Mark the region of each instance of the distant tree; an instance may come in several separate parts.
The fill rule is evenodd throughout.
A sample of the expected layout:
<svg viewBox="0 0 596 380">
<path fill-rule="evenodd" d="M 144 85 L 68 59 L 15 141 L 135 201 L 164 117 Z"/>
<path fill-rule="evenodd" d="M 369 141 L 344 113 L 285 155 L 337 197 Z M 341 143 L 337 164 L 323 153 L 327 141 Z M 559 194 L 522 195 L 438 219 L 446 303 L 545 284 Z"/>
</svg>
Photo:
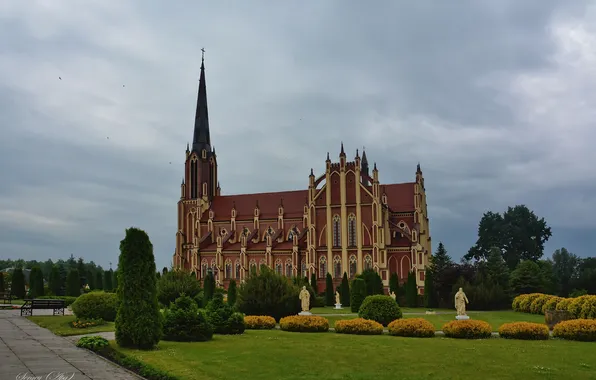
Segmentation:
<svg viewBox="0 0 596 380">
<path fill-rule="evenodd" d="M 352 282 L 351 292 L 350 307 L 352 312 L 358 312 L 364 300 L 367 296 L 366 283 L 363 278 L 356 277 Z"/>
<path fill-rule="evenodd" d="M 14 268 L 12 275 L 11 292 L 12 296 L 18 299 L 24 299 L 26 291 L 25 290 L 25 279 L 23 271 L 21 268 Z"/>
<path fill-rule="evenodd" d="M 95 289 L 102 290 L 104 290 L 103 281 L 103 272 L 99 270 L 96 271 L 95 282 Z"/>
<path fill-rule="evenodd" d="M 585 290 L 589 294 L 596 294 L 596 257 L 589 257 L 587 258 L 580 259 L 580 262 L 578 266 L 578 273 L 577 278 L 572 283 L 572 288 L 578 290 Z"/>
<path fill-rule="evenodd" d="M 478 239 L 476 243 L 463 258 L 481 260 L 487 258 L 491 248 L 496 247 L 500 249 L 509 268 L 513 270 L 521 260 L 529 260 L 536 261 L 543 256 L 544 245 L 553 234 L 543 218 L 539 218 L 523 204 L 508 208 L 503 215 L 489 211 L 481 218 L 478 229 Z"/>
<path fill-rule="evenodd" d="M 80 277 L 80 288 L 83 288 L 88 282 L 87 283 L 86 269 L 85 264 L 83 258 L 80 257 L 77 262 L 77 270 Z"/>
<path fill-rule="evenodd" d="M 390 276 L 389 283 L 389 293 L 394 292 L 396 296 L 400 296 L 399 278 L 397 273 L 393 272 Z M 397 302 L 397 297 L 396 300 Z"/>
<path fill-rule="evenodd" d="M 62 279 L 58 265 L 53 265 L 50 275 L 49 280 L 49 288 L 53 295 L 54 295 L 58 296 L 62 294 L 62 290 L 65 286 L 64 281 L 63 283 Z"/>
<path fill-rule="evenodd" d="M 112 281 L 113 277 L 113 270 L 111 269 L 109 270 L 104 272 L 104 290 L 107 291 L 112 291 L 113 289 Z"/>
<path fill-rule="evenodd" d="M 416 276 L 413 271 L 409 272 L 406 285 L 406 303 L 407 307 L 413 308 L 418 306 L 418 293 L 416 281 Z"/>
<path fill-rule="evenodd" d="M 316 295 L 320 294 L 319 293 L 319 290 L 318 290 L 316 274 L 314 273 L 312 273 L 310 283 L 312 288 Z"/>
<path fill-rule="evenodd" d="M 536 262 L 540 268 L 542 276 L 542 284 L 543 292 L 549 294 L 556 294 L 558 287 L 553 267 L 554 267 L 553 262 L 549 259 L 545 260 L 539 260 Z"/>
<path fill-rule="evenodd" d="M 367 291 L 367 295 L 384 294 L 384 290 L 382 280 L 378 273 L 371 269 L 367 269 L 360 273 L 357 277 L 363 278 L 366 284 Z"/>
<path fill-rule="evenodd" d="M 327 273 L 326 278 L 326 283 L 325 296 L 326 306 L 331 306 L 335 304 L 334 289 L 332 277 L 330 273 Z"/>
<path fill-rule="evenodd" d="M 426 308 L 435 308 L 438 306 L 436 297 L 436 293 L 434 288 L 433 273 L 432 271 L 426 271 L 425 275 L 424 296 L 424 304 Z"/>
<path fill-rule="evenodd" d="M 156 278 L 159 280 L 161 277 L 161 272 L 157 271 L 159 272 L 156 272 Z"/>
<path fill-rule="evenodd" d="M 115 322 L 115 336 L 118 346 L 142 349 L 150 349 L 156 346 L 162 335 L 162 315 L 158 306 L 156 279 L 155 275 L 156 269 L 153 246 L 147 234 L 143 230 L 136 228 L 127 228 L 124 239 L 120 243 L 120 252 L 118 267 L 121 274 L 117 295 L 120 302 Z"/>
<path fill-rule="evenodd" d="M 539 265 L 535 262 L 531 260 L 524 260 L 518 264 L 517 268 L 512 271 L 510 278 L 510 285 L 512 290 L 515 295 L 539 292 L 543 292 L 543 273 Z"/>
<path fill-rule="evenodd" d="M 44 295 L 44 282 L 43 275 L 42 271 L 40 267 L 36 265 L 31 270 L 29 278 L 29 285 L 30 283 L 29 289 L 31 298 L 36 298 Z"/>
<path fill-rule="evenodd" d="M 69 270 L 73 269 L 77 269 L 77 260 L 75 259 L 73 254 L 72 253 L 66 263 Z"/>
<path fill-rule="evenodd" d="M 552 256 L 553 266 L 553 271 L 558 287 L 558 295 L 564 297 L 568 297 L 572 289 L 572 283 L 578 278 L 580 261 L 579 257 L 569 251 L 564 247 L 555 251 Z"/>
<path fill-rule="evenodd" d="M 237 292 L 236 281 L 232 279 L 229 284 L 228 289 L 228 294 L 227 301 L 228 305 L 233 306 L 235 305 L 237 297 Z"/>
<path fill-rule="evenodd" d="M 509 269 L 506 264 L 502 257 L 502 253 L 498 247 L 492 247 L 488 255 L 486 263 L 483 262 L 486 273 L 494 283 L 504 288 L 504 289 L 508 289 L 510 273 Z"/>
<path fill-rule="evenodd" d="M 112 272 L 112 288 L 113 290 L 117 290 L 119 286 L 119 272 L 118 267 L 116 270 Z M 112 271 L 111 269 L 110 271 Z"/>
<path fill-rule="evenodd" d="M 350 289 L 349 284 L 348 277 L 346 272 L 344 272 L 342 279 L 342 281 L 340 287 L 340 298 L 342 305 L 347 306 L 351 305 L 350 304 Z"/>
<path fill-rule="evenodd" d="M 0 272 L 0 292 L 5 292 L 4 275 L 4 273 L 2 272 Z"/>
<path fill-rule="evenodd" d="M 95 276 L 94 276 L 92 271 L 91 270 L 87 270 L 85 278 L 86 278 L 86 283 L 89 287 L 89 289 L 93 290 L 97 289 L 97 287 L 95 283 Z"/>
<path fill-rule="evenodd" d="M 76 269 L 71 269 L 68 273 L 66 284 L 66 296 L 78 297 L 81 293 L 81 289 L 80 278 L 78 270 Z"/>
</svg>

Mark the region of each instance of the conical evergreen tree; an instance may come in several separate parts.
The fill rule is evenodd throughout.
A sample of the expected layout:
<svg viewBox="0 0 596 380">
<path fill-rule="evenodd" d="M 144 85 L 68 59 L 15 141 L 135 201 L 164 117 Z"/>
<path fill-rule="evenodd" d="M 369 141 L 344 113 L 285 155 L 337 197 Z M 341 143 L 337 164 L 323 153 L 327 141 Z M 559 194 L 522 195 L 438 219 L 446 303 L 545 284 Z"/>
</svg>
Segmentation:
<svg viewBox="0 0 596 380">
<path fill-rule="evenodd" d="M 424 303 L 426 308 L 437 308 L 437 302 L 436 293 L 434 288 L 433 275 L 433 271 L 426 271 L 425 275 L 424 296 Z"/>
<path fill-rule="evenodd" d="M 102 290 L 104 289 L 103 282 L 103 276 L 104 278 L 102 271 L 98 270 L 96 273 L 95 280 L 95 289 Z"/>
<path fill-rule="evenodd" d="M 418 296 L 416 280 L 415 274 L 413 271 L 408 274 L 408 278 L 406 286 L 406 303 L 408 307 L 414 308 L 418 306 L 418 302 L 417 298 Z"/>
<path fill-rule="evenodd" d="M 112 278 L 113 280 L 113 273 L 112 269 L 109 270 L 104 272 L 104 290 L 107 291 L 112 291 L 113 289 Z"/>
<path fill-rule="evenodd" d="M 162 316 L 159 309 L 157 294 L 157 281 L 155 276 L 156 268 L 152 244 L 147 234 L 142 230 L 135 228 L 126 229 L 125 237 L 120 243 L 120 252 L 118 269 L 121 273 L 117 293 L 120 303 L 115 322 L 115 336 L 117 344 L 122 347 L 145 349 L 150 349 L 156 346 L 162 335 Z"/>
<path fill-rule="evenodd" d="M 391 273 L 389 281 L 389 289 L 390 293 L 394 292 L 396 296 L 396 300 L 397 302 L 397 298 L 400 294 L 399 293 L 400 290 L 399 285 L 399 279 L 398 274 L 394 272 L 395 273 Z"/>
<path fill-rule="evenodd" d="M 4 277 L 3 272 L 0 272 L 0 292 L 5 292 L 5 290 Z"/>
<path fill-rule="evenodd" d="M 215 289 L 215 280 L 213 275 L 210 271 L 205 278 L 204 280 L 203 287 L 203 307 L 206 307 L 209 302 L 213 299 L 213 297 Z"/>
<path fill-rule="evenodd" d="M 71 269 L 68 273 L 66 284 L 66 295 L 68 296 L 77 297 L 81 295 L 80 278 L 77 268 L 74 269 Z"/>
<path fill-rule="evenodd" d="M 30 283 L 29 289 L 31 298 L 36 298 L 44 295 L 44 285 L 43 274 L 39 266 L 34 266 L 31 270 L 29 278 L 29 285 Z"/>
<path fill-rule="evenodd" d="M 26 294 L 25 285 L 25 279 L 23 271 L 21 268 L 15 268 L 12 274 L 11 293 L 14 298 L 20 299 L 24 299 Z"/>
<path fill-rule="evenodd" d="M 227 301 L 228 305 L 233 306 L 235 305 L 237 297 L 237 292 L 236 281 L 232 279 L 229 284 L 228 289 L 228 294 Z"/>
<path fill-rule="evenodd" d="M 348 278 L 346 271 L 344 273 L 340 287 L 340 299 L 343 306 L 349 306 L 350 304 L 350 290 Z"/>
<path fill-rule="evenodd" d="M 326 306 L 332 306 L 335 304 L 334 289 L 332 277 L 330 273 L 327 273 L 326 278 L 326 285 L 325 294 Z"/>
<path fill-rule="evenodd" d="M 317 294 L 318 296 L 319 292 L 317 282 L 316 274 L 314 273 L 312 273 L 311 276 L 310 284 L 316 296 Z"/>
<path fill-rule="evenodd" d="M 367 296 L 366 283 L 363 278 L 355 278 L 352 282 L 351 292 L 350 307 L 352 312 L 358 312 L 360 307 Z"/>
<path fill-rule="evenodd" d="M 49 288 L 53 295 L 60 296 L 62 292 L 62 289 L 65 287 L 61 277 L 59 268 L 57 265 L 53 265 L 50 273 L 49 282 Z"/>
</svg>

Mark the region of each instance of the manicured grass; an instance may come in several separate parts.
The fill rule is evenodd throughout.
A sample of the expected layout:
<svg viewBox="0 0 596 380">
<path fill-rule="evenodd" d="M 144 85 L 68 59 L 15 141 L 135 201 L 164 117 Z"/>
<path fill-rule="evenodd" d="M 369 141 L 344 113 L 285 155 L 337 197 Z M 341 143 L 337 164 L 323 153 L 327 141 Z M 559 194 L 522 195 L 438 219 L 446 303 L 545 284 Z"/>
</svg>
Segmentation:
<svg viewBox="0 0 596 380">
<path fill-rule="evenodd" d="M 115 331 L 114 322 L 108 322 L 104 325 L 85 328 L 72 328 L 69 324 L 70 322 L 75 320 L 75 316 L 32 316 L 27 318 L 41 327 L 46 328 L 53 332 L 55 334 L 61 336 L 81 335 L 100 332 L 106 332 Z"/>
<path fill-rule="evenodd" d="M 160 342 L 157 350 L 141 351 L 119 348 L 112 342 L 113 347 L 150 365 L 189 380 L 218 379 L 254 379 L 258 380 L 281 379 L 312 380 L 329 379 L 375 380 L 414 379 L 541 379 L 550 378 L 593 379 L 596 366 L 593 361 L 592 343 L 571 342 L 555 340 L 543 341 L 522 341 L 499 339 L 475 340 L 459 340 L 444 338 L 398 338 L 387 335 L 379 336 L 359 336 L 330 333 L 293 333 L 278 331 L 258 331 L 250 330 L 239 336 L 226 336 L 216 335 L 212 341 L 197 343 Z"/>
<path fill-rule="evenodd" d="M 333 307 L 315 307 L 310 310 L 312 314 L 349 314 L 353 313 L 348 305 L 340 310 L 336 309 Z M 423 314 L 429 309 L 423 308 L 414 308 L 400 307 L 401 311 L 405 313 L 419 313 Z M 433 311 L 440 312 L 451 312 L 455 313 L 455 310 L 445 309 L 433 309 Z"/>
</svg>

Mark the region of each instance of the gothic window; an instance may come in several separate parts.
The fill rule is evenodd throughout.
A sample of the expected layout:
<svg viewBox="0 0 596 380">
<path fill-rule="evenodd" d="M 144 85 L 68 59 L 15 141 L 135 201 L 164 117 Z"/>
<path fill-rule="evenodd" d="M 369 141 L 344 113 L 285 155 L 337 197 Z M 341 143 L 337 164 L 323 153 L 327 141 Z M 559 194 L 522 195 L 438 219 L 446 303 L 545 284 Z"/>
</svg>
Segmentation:
<svg viewBox="0 0 596 380">
<path fill-rule="evenodd" d="M 225 263 L 225 278 L 227 279 L 231 279 L 232 277 L 232 263 L 230 259 L 227 259 Z"/>
<path fill-rule="evenodd" d="M 292 264 L 291 259 L 287 259 L 289 260 L 286 260 L 285 272 L 285 276 L 289 278 L 292 276 Z"/>
<path fill-rule="evenodd" d="M 214 258 L 212 261 L 211 259 L 211 264 L 209 268 L 207 269 L 212 273 L 214 273 L 216 268 L 216 263 Z"/>
<path fill-rule="evenodd" d="M 357 259 L 355 255 L 351 255 L 349 259 L 349 275 L 352 280 L 355 277 L 357 269 Z"/>
<path fill-rule="evenodd" d="M 238 260 L 236 260 L 235 265 L 235 278 L 239 280 L 240 278 L 240 272 L 241 268 L 240 261 Z"/>
<path fill-rule="evenodd" d="M 342 276 L 341 259 L 339 255 L 336 255 L 333 260 L 334 270 L 334 277 L 337 278 L 341 278 Z"/>
<path fill-rule="evenodd" d="M 368 253 L 364 258 L 364 270 L 372 269 L 372 258 Z"/>
<path fill-rule="evenodd" d="M 266 263 L 264 259 L 261 259 L 259 263 L 259 272 L 260 270 L 261 267 L 266 265 Z"/>
<path fill-rule="evenodd" d="M 335 215 L 333 218 L 333 246 L 336 247 L 340 247 L 341 245 L 341 223 L 339 215 Z"/>
<path fill-rule="evenodd" d="M 321 278 L 325 278 L 327 273 L 327 265 L 326 258 L 325 256 L 321 256 L 319 260 L 319 277 Z"/>
<path fill-rule="evenodd" d="M 307 269 L 305 260 L 302 260 L 301 265 L 301 269 L 302 277 L 306 277 L 306 275 Z"/>
<path fill-rule="evenodd" d="M 282 263 L 280 259 L 277 259 L 275 263 L 275 270 L 278 275 L 282 275 L 283 274 L 282 269 Z"/>
<path fill-rule="evenodd" d="M 354 214 L 350 214 L 348 218 L 348 238 L 349 240 L 348 245 L 351 247 L 355 247 L 357 243 L 356 234 L 357 234 L 356 229 L 356 217 Z"/>
<path fill-rule="evenodd" d="M 203 260 L 201 264 L 201 278 L 205 278 L 207 274 L 207 271 L 208 265 L 206 260 Z"/>
<path fill-rule="evenodd" d="M 257 265 L 255 260 L 253 259 L 251 259 L 249 264 L 250 272 L 251 275 L 257 273 Z"/>
</svg>

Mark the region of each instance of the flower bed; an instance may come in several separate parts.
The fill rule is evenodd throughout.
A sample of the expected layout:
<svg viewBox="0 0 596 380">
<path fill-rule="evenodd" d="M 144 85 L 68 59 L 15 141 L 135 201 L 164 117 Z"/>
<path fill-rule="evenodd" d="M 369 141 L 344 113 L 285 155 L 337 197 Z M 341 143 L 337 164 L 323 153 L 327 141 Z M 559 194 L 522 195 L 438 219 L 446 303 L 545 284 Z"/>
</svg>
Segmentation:
<svg viewBox="0 0 596 380">
<path fill-rule="evenodd" d="M 596 342 L 596 320 L 592 319 L 575 319 L 573 320 L 563 321 L 554 326 L 553 333 L 554 337 L 568 340 Z"/>
<path fill-rule="evenodd" d="M 488 322 L 476 320 L 454 320 L 443 325 L 442 329 L 446 336 L 451 338 L 468 339 L 475 339 L 490 338 L 492 335 L 492 328 Z"/>
<path fill-rule="evenodd" d="M 549 329 L 547 325 L 537 323 L 523 322 L 514 322 L 512 323 L 504 323 L 499 329 L 499 336 L 503 338 L 510 339 L 535 340 L 545 340 L 549 339 Z"/>
<path fill-rule="evenodd" d="M 276 322 L 274 318 L 269 316 L 245 316 L 244 321 L 247 329 L 272 329 L 276 327 Z"/>
<path fill-rule="evenodd" d="M 86 328 L 98 326 L 107 324 L 107 322 L 100 318 L 94 319 L 90 319 L 76 318 L 76 319 L 70 322 L 69 325 L 74 328 Z"/>
<path fill-rule="evenodd" d="M 409 318 L 407 319 L 395 320 L 388 325 L 389 334 L 394 336 L 409 337 L 435 337 L 435 330 L 434 325 L 430 322 L 422 318 Z"/>
<path fill-rule="evenodd" d="M 285 331 L 296 332 L 327 332 L 329 329 L 329 323 L 327 319 L 323 317 L 317 316 L 289 316 L 280 319 L 280 326 L 281 330 Z"/>
<path fill-rule="evenodd" d="M 344 320 L 340 320 L 335 322 L 335 332 L 340 333 L 346 334 L 367 335 L 379 335 L 383 333 L 383 326 L 379 323 L 375 321 L 369 320 L 362 318 L 355 318 L 357 319 Z"/>
</svg>

